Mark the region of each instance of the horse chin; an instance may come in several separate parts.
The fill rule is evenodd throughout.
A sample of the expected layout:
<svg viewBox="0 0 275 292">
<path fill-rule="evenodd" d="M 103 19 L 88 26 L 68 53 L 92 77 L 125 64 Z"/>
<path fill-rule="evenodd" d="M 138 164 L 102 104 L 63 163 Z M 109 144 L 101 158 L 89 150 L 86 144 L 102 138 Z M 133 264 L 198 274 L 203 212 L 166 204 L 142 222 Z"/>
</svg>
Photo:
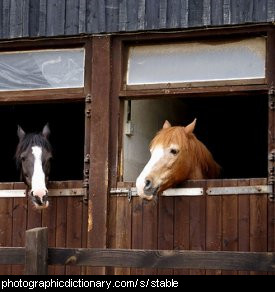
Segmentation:
<svg viewBox="0 0 275 292">
<path fill-rule="evenodd" d="M 42 205 L 38 205 L 37 203 L 33 202 L 34 206 L 35 209 L 38 210 L 42 210 L 48 208 L 49 204 L 49 202 L 47 201 Z"/>
</svg>

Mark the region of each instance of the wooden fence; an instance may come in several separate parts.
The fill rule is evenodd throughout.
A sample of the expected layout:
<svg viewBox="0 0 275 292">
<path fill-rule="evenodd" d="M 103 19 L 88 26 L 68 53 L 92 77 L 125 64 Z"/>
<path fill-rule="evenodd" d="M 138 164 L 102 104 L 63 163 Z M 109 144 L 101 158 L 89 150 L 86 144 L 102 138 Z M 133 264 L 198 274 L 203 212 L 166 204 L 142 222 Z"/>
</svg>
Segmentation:
<svg viewBox="0 0 275 292">
<path fill-rule="evenodd" d="M 36 228 L 26 231 L 26 242 L 25 247 L 4 247 L 0 248 L 0 264 L 5 265 L 16 264 L 25 265 L 25 275 L 45 275 L 48 271 L 48 265 L 66 265 L 89 266 L 102 267 L 100 266 L 120 267 L 182 269 L 207 269 L 257 271 L 275 272 L 275 252 L 238 252 L 216 251 L 192 251 L 170 250 L 144 250 L 122 249 L 75 248 L 48 248 L 48 230 L 45 226 L 44 228 Z"/>
</svg>

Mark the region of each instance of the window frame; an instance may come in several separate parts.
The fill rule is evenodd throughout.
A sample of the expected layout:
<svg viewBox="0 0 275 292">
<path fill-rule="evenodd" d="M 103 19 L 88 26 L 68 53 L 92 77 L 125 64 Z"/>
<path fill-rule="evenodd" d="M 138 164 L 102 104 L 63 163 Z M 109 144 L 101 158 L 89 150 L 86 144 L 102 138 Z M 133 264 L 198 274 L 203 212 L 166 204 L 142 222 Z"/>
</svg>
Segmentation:
<svg viewBox="0 0 275 292">
<path fill-rule="evenodd" d="M 84 67 L 84 87 L 76 88 L 42 89 L 14 90 L 0 91 L 0 105 L 12 104 L 35 103 L 42 103 L 69 102 L 80 101 L 85 103 L 85 126 L 85 138 L 83 142 L 84 151 L 83 164 L 83 180 L 49 181 L 49 196 L 81 196 L 86 201 L 88 196 L 89 182 L 89 151 L 90 147 L 89 143 L 90 139 L 90 118 L 88 113 L 90 109 L 91 83 L 91 65 L 92 41 L 92 37 L 84 36 L 86 37 L 66 38 L 38 39 L 32 40 L 4 41 L 0 43 L 0 52 L 25 51 L 60 49 L 71 49 L 84 48 L 85 52 Z M 18 182 L 0 182 L 1 193 L 0 197 L 8 198 L 17 197 L 24 197 L 26 187 L 24 183 Z M 6 190 L 8 195 L 3 195 Z"/>
<path fill-rule="evenodd" d="M 270 92 L 274 92 L 273 87 L 275 80 L 275 66 L 275 57 L 272 56 L 272 50 L 275 46 L 275 34 L 274 27 L 270 25 L 255 25 L 235 28 L 227 28 L 199 29 L 181 32 L 159 33 L 155 33 L 121 36 L 116 37 L 113 43 L 113 81 L 111 102 L 113 111 L 111 117 L 112 130 L 118 135 L 111 134 L 112 147 L 111 152 L 111 193 L 116 194 L 120 194 L 115 190 L 126 188 L 130 189 L 134 186 L 134 182 L 127 182 L 122 180 L 121 175 L 123 173 L 122 169 L 123 141 L 122 143 L 123 121 L 123 106 L 124 100 L 146 99 L 148 98 L 157 99 L 164 95 L 169 98 L 178 97 L 206 97 L 226 94 L 231 96 L 236 95 L 244 96 L 257 93 L 268 95 L 270 104 L 271 95 Z M 188 86 L 188 84 L 174 84 L 126 85 L 126 78 L 128 54 L 128 46 L 134 45 L 166 43 L 190 41 L 197 41 L 211 39 L 218 39 L 220 40 L 242 38 L 256 37 L 259 36 L 266 36 L 266 73 L 264 78 L 253 84 L 247 84 L 244 80 L 230 85 L 226 82 L 209 82 L 195 86 Z M 274 142 L 274 112 L 269 105 L 268 120 L 268 153 L 270 157 L 272 151 L 275 147 Z M 274 173 L 269 171 L 275 167 L 274 161 L 268 160 L 268 177 L 261 180 L 264 183 L 270 184 L 272 188 L 272 194 L 269 196 L 274 198 Z M 192 187 L 202 185 L 204 181 L 191 182 Z M 229 187 L 234 179 L 229 180 Z M 112 124 L 116 122 L 116 126 Z M 120 117 L 117 120 L 116 116 Z"/>
</svg>

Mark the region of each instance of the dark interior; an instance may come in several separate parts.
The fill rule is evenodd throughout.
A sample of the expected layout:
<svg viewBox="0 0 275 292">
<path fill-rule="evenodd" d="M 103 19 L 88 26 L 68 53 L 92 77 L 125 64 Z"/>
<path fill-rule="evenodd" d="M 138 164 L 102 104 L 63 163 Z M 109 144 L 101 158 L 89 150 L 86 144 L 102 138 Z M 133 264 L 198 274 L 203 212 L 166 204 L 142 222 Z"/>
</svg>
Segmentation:
<svg viewBox="0 0 275 292">
<path fill-rule="evenodd" d="M 84 113 L 84 102 L 74 102 L 72 103 L 54 103 L 36 104 L 8 105 L 0 106 L 0 127 L 1 137 L 0 150 L 1 154 L 0 173 L 0 182 L 11 182 L 20 180 L 20 176 L 19 172 L 16 168 L 14 157 L 16 147 L 18 142 L 17 133 L 17 125 L 20 125 L 26 133 L 31 132 L 41 132 L 45 124 L 49 123 L 51 134 L 49 139 L 52 145 L 53 151 L 53 157 L 50 176 L 50 180 L 83 180 L 84 139 L 85 128 Z"/>
<path fill-rule="evenodd" d="M 194 118 L 198 118 L 195 130 L 196 135 L 208 148 L 212 153 L 215 159 L 222 166 L 222 178 L 246 178 L 267 177 L 267 158 L 268 140 L 267 135 L 268 131 L 268 105 L 267 96 L 259 95 L 252 96 L 220 97 L 183 99 L 182 102 L 186 103 L 188 115 L 183 124 L 192 122 Z"/>
</svg>

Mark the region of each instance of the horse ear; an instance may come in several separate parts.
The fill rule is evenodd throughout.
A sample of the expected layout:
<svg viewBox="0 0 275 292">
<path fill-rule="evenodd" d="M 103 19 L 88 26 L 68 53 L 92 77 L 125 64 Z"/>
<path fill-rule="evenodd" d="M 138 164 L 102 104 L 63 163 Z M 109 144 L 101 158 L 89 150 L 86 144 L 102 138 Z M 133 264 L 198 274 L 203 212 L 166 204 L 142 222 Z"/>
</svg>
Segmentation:
<svg viewBox="0 0 275 292">
<path fill-rule="evenodd" d="M 20 141 L 24 138 L 26 134 L 25 133 L 23 129 L 21 128 L 22 127 L 18 125 L 17 134 Z"/>
<path fill-rule="evenodd" d="M 47 123 L 44 127 L 42 131 L 42 134 L 47 140 L 50 134 L 49 124 Z"/>
<path fill-rule="evenodd" d="M 196 119 L 193 119 L 195 120 L 184 128 L 186 133 L 188 134 L 193 132 L 196 124 Z"/>
<path fill-rule="evenodd" d="M 171 124 L 166 120 L 163 125 L 163 129 L 165 129 L 171 127 Z"/>
</svg>

